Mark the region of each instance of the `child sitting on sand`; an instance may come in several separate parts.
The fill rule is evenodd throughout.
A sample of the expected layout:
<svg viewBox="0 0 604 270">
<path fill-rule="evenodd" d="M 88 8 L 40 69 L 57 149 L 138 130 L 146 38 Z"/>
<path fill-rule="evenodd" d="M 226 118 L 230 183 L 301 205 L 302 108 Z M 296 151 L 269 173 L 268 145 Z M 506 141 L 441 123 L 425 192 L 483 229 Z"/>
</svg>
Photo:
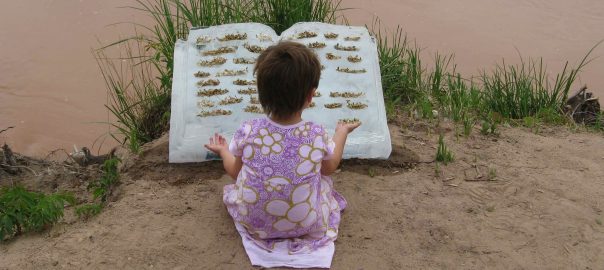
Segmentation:
<svg viewBox="0 0 604 270">
<path fill-rule="evenodd" d="M 260 55 L 254 68 L 257 78 L 259 100 L 267 117 L 244 121 L 234 135 L 230 144 L 220 135 L 216 134 L 205 147 L 221 157 L 227 174 L 236 179 L 236 183 L 224 186 L 224 203 L 235 222 L 243 226 L 255 244 L 270 252 L 278 241 L 287 241 L 288 252 L 292 254 L 315 250 L 336 240 L 340 218 L 340 213 L 346 206 L 346 200 L 333 189 L 333 183 L 329 175 L 333 173 L 340 163 L 347 135 L 360 125 L 360 123 L 338 123 L 332 141 L 322 126 L 301 118 L 302 111 L 310 105 L 320 80 L 321 66 L 316 55 L 302 44 L 291 42 L 282 42 L 268 48 Z"/>
</svg>

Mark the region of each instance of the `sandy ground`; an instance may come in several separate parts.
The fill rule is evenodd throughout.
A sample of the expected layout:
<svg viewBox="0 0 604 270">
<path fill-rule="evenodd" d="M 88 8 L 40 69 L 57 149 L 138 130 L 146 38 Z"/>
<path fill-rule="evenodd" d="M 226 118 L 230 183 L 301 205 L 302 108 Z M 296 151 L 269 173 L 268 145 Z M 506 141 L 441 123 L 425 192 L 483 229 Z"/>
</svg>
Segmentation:
<svg viewBox="0 0 604 270">
<path fill-rule="evenodd" d="M 415 123 L 391 128 L 395 151 L 390 162 L 347 162 L 334 177 L 336 188 L 349 200 L 349 207 L 344 213 L 332 269 L 601 269 L 604 264 L 604 165 L 604 139 L 601 134 L 571 132 L 565 129 L 544 129 L 539 135 L 521 128 L 502 128 L 500 136 L 482 136 L 476 130 L 471 137 L 457 140 L 450 128 L 444 126 L 439 129 L 447 133 L 446 140 L 456 156 L 455 162 L 436 171 L 433 160 L 438 136 L 425 125 Z M 0 269 L 252 269 L 233 225 L 221 201 L 222 186 L 232 181 L 221 173 L 220 163 L 173 165 L 167 163 L 167 140 L 164 138 L 147 147 L 142 157 L 126 160 L 119 199 L 113 202 L 98 216 L 87 221 L 76 220 L 70 208 L 65 220 L 47 232 L 28 234 L 6 244 L 0 244 Z"/>
</svg>

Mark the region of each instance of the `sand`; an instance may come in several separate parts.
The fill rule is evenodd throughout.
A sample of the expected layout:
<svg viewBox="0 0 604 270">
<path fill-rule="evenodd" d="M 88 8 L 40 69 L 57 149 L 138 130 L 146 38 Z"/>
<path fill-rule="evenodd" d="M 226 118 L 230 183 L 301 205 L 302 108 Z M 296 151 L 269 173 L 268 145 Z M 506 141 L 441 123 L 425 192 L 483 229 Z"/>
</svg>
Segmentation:
<svg viewBox="0 0 604 270">
<path fill-rule="evenodd" d="M 335 187 L 348 199 L 349 207 L 344 214 L 332 269 L 600 269 L 604 263 L 604 165 L 604 140 L 601 134 L 568 131 L 564 128 L 542 129 L 540 135 L 522 128 L 501 128 L 499 136 L 482 136 L 476 128 L 470 138 L 456 139 L 450 125 L 442 124 L 439 130 L 446 133 L 445 140 L 456 156 L 455 161 L 436 172 L 433 160 L 438 138 L 434 130 L 428 132 L 428 126 L 419 122 L 405 122 L 390 126 L 395 150 L 391 160 L 379 162 L 346 162 L 334 177 Z M 0 269 L 252 269 L 233 225 L 221 201 L 223 185 L 233 181 L 223 174 L 220 163 L 175 165 L 167 163 L 167 137 L 163 138 L 146 147 L 141 157 L 126 158 L 119 196 L 98 216 L 86 221 L 76 220 L 70 207 L 64 221 L 47 232 L 27 234 L 0 246 Z"/>
</svg>

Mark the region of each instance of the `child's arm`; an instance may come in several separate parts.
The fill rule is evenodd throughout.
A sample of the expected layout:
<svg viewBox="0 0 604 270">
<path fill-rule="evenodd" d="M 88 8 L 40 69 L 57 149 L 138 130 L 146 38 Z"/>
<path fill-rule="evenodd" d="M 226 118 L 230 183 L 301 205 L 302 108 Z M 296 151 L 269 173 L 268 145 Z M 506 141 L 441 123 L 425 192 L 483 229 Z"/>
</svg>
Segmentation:
<svg viewBox="0 0 604 270">
<path fill-rule="evenodd" d="M 354 123 L 346 123 L 338 122 L 335 133 L 332 139 L 335 144 L 334 152 L 331 158 L 327 160 L 322 160 L 321 170 L 321 174 L 326 175 L 330 175 L 335 172 L 339 165 L 341 161 L 345 144 L 348 134 L 358 127 L 361 123 L 360 122 Z"/>
<path fill-rule="evenodd" d="M 221 157 L 223 161 L 223 165 L 226 173 L 234 179 L 236 179 L 242 167 L 242 162 L 241 157 L 235 156 L 229 151 L 227 142 L 225 138 L 218 134 L 216 134 L 210 138 L 210 143 L 204 145 L 207 149 L 215 153 Z"/>
</svg>

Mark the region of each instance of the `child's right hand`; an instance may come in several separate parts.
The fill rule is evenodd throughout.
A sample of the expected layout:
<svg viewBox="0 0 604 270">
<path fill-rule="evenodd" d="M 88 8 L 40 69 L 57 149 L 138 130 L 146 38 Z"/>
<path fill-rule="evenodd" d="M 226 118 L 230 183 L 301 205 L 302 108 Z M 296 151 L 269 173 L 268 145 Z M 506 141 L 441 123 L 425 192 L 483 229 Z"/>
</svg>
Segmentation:
<svg viewBox="0 0 604 270">
<path fill-rule="evenodd" d="M 207 149 L 222 157 L 223 154 L 226 150 L 228 153 L 228 145 L 226 139 L 222 136 L 216 133 L 214 137 L 210 137 L 210 143 L 204 145 L 206 149 Z"/>
<path fill-rule="evenodd" d="M 346 134 L 348 134 L 355 130 L 355 129 L 361 125 L 361 122 L 349 123 L 342 122 L 338 122 L 335 130 L 337 131 L 335 132 L 343 132 Z"/>
</svg>

